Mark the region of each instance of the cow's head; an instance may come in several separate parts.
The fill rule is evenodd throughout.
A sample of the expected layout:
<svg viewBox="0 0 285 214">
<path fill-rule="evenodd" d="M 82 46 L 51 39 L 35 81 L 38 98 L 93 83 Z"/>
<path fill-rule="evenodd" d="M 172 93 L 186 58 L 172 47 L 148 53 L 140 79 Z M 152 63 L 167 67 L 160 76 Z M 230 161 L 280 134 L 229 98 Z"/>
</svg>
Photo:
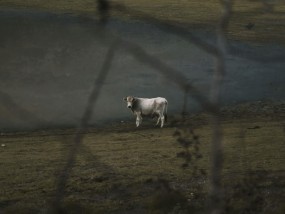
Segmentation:
<svg viewBox="0 0 285 214">
<path fill-rule="evenodd" d="M 124 98 L 124 102 L 125 100 L 127 103 L 127 108 L 132 108 L 134 103 L 136 100 L 136 98 L 132 96 L 128 96 Z"/>
</svg>

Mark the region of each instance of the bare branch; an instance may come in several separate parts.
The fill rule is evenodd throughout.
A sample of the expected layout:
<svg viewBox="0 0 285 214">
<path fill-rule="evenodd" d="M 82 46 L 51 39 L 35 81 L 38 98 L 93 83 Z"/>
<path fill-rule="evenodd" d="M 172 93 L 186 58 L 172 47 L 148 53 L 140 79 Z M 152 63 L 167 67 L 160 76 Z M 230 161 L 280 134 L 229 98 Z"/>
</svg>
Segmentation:
<svg viewBox="0 0 285 214">
<path fill-rule="evenodd" d="M 220 118 L 218 114 L 214 114 L 212 117 L 212 122 L 213 134 L 211 146 L 211 164 L 212 162 L 210 180 L 211 184 L 210 197 L 211 200 L 210 213 L 215 214 L 219 214 L 223 212 L 223 206 L 222 201 L 223 193 L 221 185 L 221 178 L 223 163 L 223 147 L 222 143 L 223 135 Z M 231 0 L 222 0 L 223 9 L 223 13 L 219 24 L 217 27 L 217 41 L 219 53 L 215 56 L 216 66 L 214 74 L 212 83 L 211 96 L 211 102 L 219 108 L 220 104 L 221 90 L 225 73 L 225 64 L 226 48 L 226 44 L 225 31 L 228 25 L 231 12 L 232 2 Z"/>
<path fill-rule="evenodd" d="M 96 102 L 100 94 L 103 84 L 102 84 L 105 80 L 109 72 L 117 45 L 117 41 L 115 41 L 109 49 L 102 67 L 100 72 L 95 82 L 91 93 L 89 97 L 88 102 L 77 130 L 72 147 L 70 149 L 65 166 L 58 177 L 57 185 L 56 190 L 56 195 L 54 199 L 53 210 L 54 212 L 58 212 L 60 210 L 61 202 L 65 194 L 66 184 L 71 172 L 72 168 L 74 165 L 76 156 L 79 149 L 82 143 L 84 135 L 84 130 L 87 126 L 91 118 L 94 108 Z"/>
<path fill-rule="evenodd" d="M 96 0 L 98 6 L 98 10 L 100 15 L 100 21 L 102 24 L 106 24 L 109 17 L 109 12 L 110 8 L 109 1 L 105 0 Z"/>
<path fill-rule="evenodd" d="M 214 55 L 219 55 L 218 47 L 205 41 L 191 33 L 188 29 L 169 23 L 169 21 L 162 21 L 150 16 L 144 12 L 132 9 L 131 10 L 123 4 L 112 2 L 111 4 L 111 8 L 123 14 L 127 14 L 136 19 L 138 19 L 148 23 L 154 25 L 159 29 L 167 33 L 176 35 L 188 42 L 195 45 L 202 50 L 209 54 Z M 273 63 L 278 62 L 285 62 L 285 57 L 283 54 L 269 57 L 265 55 L 257 56 L 256 57 L 256 53 L 252 54 L 246 52 L 240 48 L 235 47 L 230 45 L 229 49 L 229 53 L 234 56 L 241 58 L 245 58 L 253 61 Z M 223 15 L 228 16 L 227 19 L 223 17 L 220 21 L 219 26 L 226 28 L 229 23 L 229 17 L 231 13 L 231 8 L 228 12 Z M 220 2 L 224 4 L 228 4 L 225 0 L 220 0 Z"/>
<path fill-rule="evenodd" d="M 170 81 L 175 83 L 182 91 L 186 91 L 200 104 L 208 111 L 213 113 L 217 113 L 217 109 L 216 109 L 215 105 L 211 104 L 205 96 L 200 92 L 191 84 L 187 81 L 187 79 L 183 74 L 171 67 L 162 62 L 161 60 L 149 54 L 141 47 L 140 46 L 130 42 L 125 41 L 121 39 L 120 40 L 120 47 L 125 49 L 128 51 L 140 61 L 144 63 L 149 65 L 154 68 L 159 72 L 167 79 Z"/>
<path fill-rule="evenodd" d="M 159 29 L 163 31 L 180 37 L 203 50 L 207 53 L 216 55 L 218 52 L 216 47 L 204 41 L 200 38 L 192 34 L 186 29 L 169 23 L 169 20 L 168 22 L 159 20 L 144 13 L 140 11 L 134 9 L 130 10 L 124 5 L 119 3 L 112 3 L 112 9 L 116 10 L 121 13 L 131 15 L 131 17 L 133 17 L 149 23 L 156 26 Z"/>
</svg>

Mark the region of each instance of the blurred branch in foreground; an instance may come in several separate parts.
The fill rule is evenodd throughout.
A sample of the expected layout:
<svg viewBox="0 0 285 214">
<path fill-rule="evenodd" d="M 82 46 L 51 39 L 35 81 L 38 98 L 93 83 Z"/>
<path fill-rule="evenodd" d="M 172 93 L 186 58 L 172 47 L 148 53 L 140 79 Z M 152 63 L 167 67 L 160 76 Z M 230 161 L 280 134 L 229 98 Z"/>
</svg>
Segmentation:
<svg viewBox="0 0 285 214">
<path fill-rule="evenodd" d="M 215 214 L 219 214 L 223 212 L 223 192 L 221 182 L 222 178 L 223 158 L 223 147 L 222 143 L 223 137 L 223 131 L 221 125 L 221 120 L 219 115 L 213 113 L 212 118 L 212 124 L 213 134 L 211 146 L 211 162 L 210 185 L 210 213 Z M 215 59 L 216 65 L 212 80 L 211 99 L 212 103 L 219 107 L 220 105 L 221 94 L 221 90 L 226 70 L 225 66 L 226 48 L 226 42 L 225 32 L 228 26 L 232 8 L 232 0 L 222 0 L 221 2 L 223 6 L 223 13 L 220 22 L 217 27 L 217 41 L 219 53 L 218 55 L 214 55 Z"/>
</svg>

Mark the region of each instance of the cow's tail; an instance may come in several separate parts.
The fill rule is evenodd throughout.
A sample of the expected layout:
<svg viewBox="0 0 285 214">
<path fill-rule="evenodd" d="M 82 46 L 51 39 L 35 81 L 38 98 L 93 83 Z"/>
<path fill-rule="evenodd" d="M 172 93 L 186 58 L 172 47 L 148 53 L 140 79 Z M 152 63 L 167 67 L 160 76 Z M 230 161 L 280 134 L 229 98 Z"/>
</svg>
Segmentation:
<svg viewBox="0 0 285 214">
<path fill-rule="evenodd" d="M 167 122 L 167 111 L 168 103 L 166 99 L 165 101 L 165 105 L 164 114 L 165 122 Z"/>
</svg>

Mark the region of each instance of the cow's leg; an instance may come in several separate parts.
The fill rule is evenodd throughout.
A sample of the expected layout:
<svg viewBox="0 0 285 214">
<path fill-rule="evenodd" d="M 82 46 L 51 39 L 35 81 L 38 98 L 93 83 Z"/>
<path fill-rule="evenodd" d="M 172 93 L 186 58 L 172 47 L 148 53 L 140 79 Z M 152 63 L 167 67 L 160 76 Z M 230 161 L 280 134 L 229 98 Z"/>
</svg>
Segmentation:
<svg viewBox="0 0 285 214">
<path fill-rule="evenodd" d="M 142 120 L 141 114 L 139 113 L 137 113 L 136 124 L 137 127 L 141 124 Z"/>
<path fill-rule="evenodd" d="M 140 123 L 138 114 L 136 120 L 136 126 L 138 127 Z"/>
<path fill-rule="evenodd" d="M 160 116 L 161 120 L 161 129 L 164 125 L 165 118 L 163 112 Z"/>
<path fill-rule="evenodd" d="M 156 125 L 156 127 L 159 123 L 161 118 L 159 114 Z"/>
</svg>

